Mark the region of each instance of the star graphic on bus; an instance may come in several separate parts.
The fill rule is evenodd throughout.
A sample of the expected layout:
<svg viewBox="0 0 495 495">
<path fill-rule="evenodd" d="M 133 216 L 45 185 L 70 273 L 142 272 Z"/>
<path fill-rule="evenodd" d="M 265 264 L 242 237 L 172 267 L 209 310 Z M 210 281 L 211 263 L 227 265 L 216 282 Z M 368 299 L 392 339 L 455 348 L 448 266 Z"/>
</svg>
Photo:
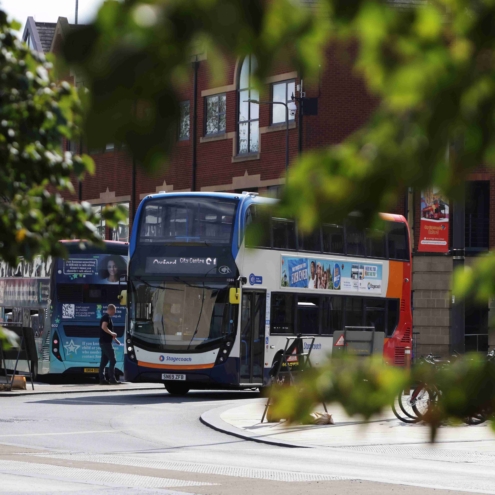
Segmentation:
<svg viewBox="0 0 495 495">
<path fill-rule="evenodd" d="M 70 342 L 71 343 L 64 344 L 67 354 L 71 354 L 72 353 L 76 354 L 78 349 L 79 349 L 80 345 L 76 345 L 72 339 Z"/>
</svg>

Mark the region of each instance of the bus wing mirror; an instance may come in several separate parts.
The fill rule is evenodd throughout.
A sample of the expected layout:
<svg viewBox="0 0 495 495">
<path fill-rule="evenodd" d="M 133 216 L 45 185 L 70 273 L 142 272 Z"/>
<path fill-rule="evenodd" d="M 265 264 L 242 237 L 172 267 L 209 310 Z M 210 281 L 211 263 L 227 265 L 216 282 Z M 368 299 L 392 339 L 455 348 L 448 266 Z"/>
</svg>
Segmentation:
<svg viewBox="0 0 495 495">
<path fill-rule="evenodd" d="M 240 303 L 240 291 L 238 288 L 234 288 L 234 287 L 229 289 L 229 300 L 230 304 L 235 305 L 239 305 Z"/>
<path fill-rule="evenodd" d="M 121 291 L 120 295 L 117 296 L 121 306 L 127 306 L 127 290 L 122 290 L 124 291 Z"/>
</svg>

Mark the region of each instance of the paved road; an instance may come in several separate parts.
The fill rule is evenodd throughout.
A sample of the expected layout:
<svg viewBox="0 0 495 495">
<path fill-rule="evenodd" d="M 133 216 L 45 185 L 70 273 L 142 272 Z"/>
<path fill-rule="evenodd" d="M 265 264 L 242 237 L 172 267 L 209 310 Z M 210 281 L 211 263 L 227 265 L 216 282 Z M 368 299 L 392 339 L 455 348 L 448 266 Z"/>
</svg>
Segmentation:
<svg viewBox="0 0 495 495">
<path fill-rule="evenodd" d="M 467 459 L 455 456 L 418 455 L 417 451 L 378 446 L 374 449 L 345 448 L 331 449 L 288 449 L 249 442 L 214 431 L 198 422 L 200 414 L 210 409 L 230 404 L 234 405 L 258 395 L 248 392 L 194 392 L 184 398 L 173 398 L 164 391 L 127 392 L 0 398 L 0 493 L 132 494 L 219 494 L 248 495 L 268 493 L 272 495 L 331 494 L 380 495 L 415 495 L 420 485 L 422 495 L 431 495 L 443 489 L 442 494 L 467 493 L 495 493 L 495 471 L 485 455 L 479 460 L 475 454 Z"/>
</svg>

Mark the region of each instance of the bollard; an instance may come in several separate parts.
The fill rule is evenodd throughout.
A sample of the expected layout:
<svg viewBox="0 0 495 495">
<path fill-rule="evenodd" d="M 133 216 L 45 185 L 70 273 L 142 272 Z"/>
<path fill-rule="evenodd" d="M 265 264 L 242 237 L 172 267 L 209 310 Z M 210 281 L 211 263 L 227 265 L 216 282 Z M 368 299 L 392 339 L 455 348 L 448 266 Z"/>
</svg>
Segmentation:
<svg viewBox="0 0 495 495">
<path fill-rule="evenodd" d="M 404 354 L 405 352 L 405 367 L 406 369 L 410 369 L 411 367 L 411 350 L 409 346 L 408 345 L 405 349 Z"/>
<path fill-rule="evenodd" d="M 405 369 L 409 371 L 410 371 L 411 367 L 411 350 L 409 346 L 408 345 L 405 349 L 404 353 L 405 355 Z M 410 395 L 410 388 L 408 387 L 404 390 L 404 394 L 406 395 Z"/>
</svg>

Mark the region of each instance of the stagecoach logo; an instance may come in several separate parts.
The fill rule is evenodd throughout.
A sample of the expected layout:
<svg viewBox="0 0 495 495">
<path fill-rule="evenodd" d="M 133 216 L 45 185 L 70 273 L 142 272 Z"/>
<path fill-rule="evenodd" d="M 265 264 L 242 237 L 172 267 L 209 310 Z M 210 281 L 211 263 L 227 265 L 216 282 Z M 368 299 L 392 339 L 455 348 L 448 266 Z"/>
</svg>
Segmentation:
<svg viewBox="0 0 495 495">
<path fill-rule="evenodd" d="M 263 280 L 261 276 L 257 276 L 253 274 L 250 274 L 249 279 L 249 281 L 250 285 L 254 285 L 259 284 L 260 286 L 263 282 Z"/>
<path fill-rule="evenodd" d="M 165 359 L 166 358 L 162 355 L 161 356 L 160 354 L 159 359 L 162 363 Z"/>
<path fill-rule="evenodd" d="M 223 274 L 224 275 L 231 273 L 231 269 L 227 266 L 226 267 L 225 265 L 218 268 L 219 273 Z"/>
<path fill-rule="evenodd" d="M 380 289 L 381 287 L 381 285 L 374 284 L 370 282 L 368 282 L 368 290 L 375 289 Z"/>
</svg>

